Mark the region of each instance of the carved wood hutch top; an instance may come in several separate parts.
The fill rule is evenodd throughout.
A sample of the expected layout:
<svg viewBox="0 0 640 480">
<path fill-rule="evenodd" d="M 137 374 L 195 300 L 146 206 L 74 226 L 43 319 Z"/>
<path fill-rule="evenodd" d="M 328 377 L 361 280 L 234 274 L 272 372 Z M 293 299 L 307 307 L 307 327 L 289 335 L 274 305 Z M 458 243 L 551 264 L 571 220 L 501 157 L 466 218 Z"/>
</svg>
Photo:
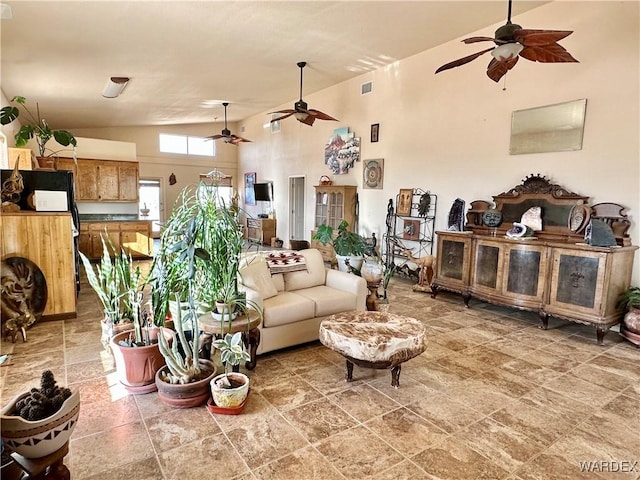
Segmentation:
<svg viewBox="0 0 640 480">
<path fill-rule="evenodd" d="M 502 223 L 496 229 L 483 225 L 483 214 L 490 209 L 490 202 L 479 200 L 471 202 L 471 208 L 467 213 L 467 221 L 466 230 L 483 235 L 504 236 L 514 222 L 519 222 L 523 214 L 532 207 L 541 207 L 543 227 L 541 231 L 535 232 L 535 236 L 543 240 L 576 243 L 584 240 L 584 230 L 590 219 L 601 219 L 612 229 L 618 245 L 625 246 L 631 245 L 631 240 L 627 233 L 631 223 L 623 212 L 626 207 L 613 203 L 600 203 L 588 206 L 589 198 L 571 191 L 562 186 L 552 183 L 544 176 L 531 174 L 524 179 L 521 184 L 493 197 L 495 208 L 502 213 Z"/>
</svg>

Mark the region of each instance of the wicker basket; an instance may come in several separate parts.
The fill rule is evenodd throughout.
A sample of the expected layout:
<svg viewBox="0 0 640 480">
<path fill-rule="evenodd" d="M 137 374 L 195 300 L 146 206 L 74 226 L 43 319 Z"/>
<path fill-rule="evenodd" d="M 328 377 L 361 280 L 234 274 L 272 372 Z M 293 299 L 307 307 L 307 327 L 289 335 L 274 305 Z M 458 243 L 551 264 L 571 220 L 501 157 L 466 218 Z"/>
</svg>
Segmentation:
<svg viewBox="0 0 640 480">
<path fill-rule="evenodd" d="M 319 185 L 324 186 L 330 186 L 334 183 L 333 182 L 328 176 L 324 175 L 320 177 L 319 181 Z"/>
</svg>

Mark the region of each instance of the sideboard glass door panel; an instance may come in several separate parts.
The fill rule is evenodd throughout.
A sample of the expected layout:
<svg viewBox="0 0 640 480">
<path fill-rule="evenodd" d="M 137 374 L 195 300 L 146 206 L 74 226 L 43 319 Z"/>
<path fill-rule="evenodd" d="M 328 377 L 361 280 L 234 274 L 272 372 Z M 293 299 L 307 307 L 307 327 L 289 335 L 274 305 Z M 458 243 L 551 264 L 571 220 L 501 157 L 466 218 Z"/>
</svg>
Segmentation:
<svg viewBox="0 0 640 480">
<path fill-rule="evenodd" d="M 546 274 L 546 248 L 529 245 L 522 246 L 518 245 L 508 246 L 505 253 L 506 259 L 506 265 L 505 267 L 506 277 L 504 281 L 503 295 L 516 298 L 520 296 L 531 297 L 541 301 L 544 293 L 544 278 Z"/>
</svg>

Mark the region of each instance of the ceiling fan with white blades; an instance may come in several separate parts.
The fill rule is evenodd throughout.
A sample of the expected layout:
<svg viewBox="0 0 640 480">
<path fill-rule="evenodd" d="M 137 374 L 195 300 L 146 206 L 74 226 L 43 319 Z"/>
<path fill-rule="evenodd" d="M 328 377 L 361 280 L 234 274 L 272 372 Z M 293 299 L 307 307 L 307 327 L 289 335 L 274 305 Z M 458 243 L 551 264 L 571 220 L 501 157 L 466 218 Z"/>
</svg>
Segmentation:
<svg viewBox="0 0 640 480">
<path fill-rule="evenodd" d="M 511 14 L 512 0 L 508 1 L 508 14 L 507 23 L 495 30 L 495 38 L 487 37 L 471 37 L 461 41 L 467 44 L 489 41 L 493 42 L 497 45 L 476 53 L 453 61 L 437 68 L 436 73 L 466 64 L 486 53 L 491 51 L 492 59 L 487 68 L 487 76 L 497 82 L 511 69 L 516 65 L 519 56 L 531 61 L 545 63 L 578 62 L 568 51 L 556 42 L 570 35 L 573 31 L 529 29 L 523 29 L 520 25 L 511 23 Z"/>
<path fill-rule="evenodd" d="M 313 109 L 309 109 L 307 103 L 302 100 L 303 69 L 307 63 L 305 62 L 298 62 L 297 65 L 300 69 L 300 98 L 294 105 L 294 109 L 287 109 L 274 112 L 270 114 L 283 114 L 282 116 L 272 119 L 271 122 L 280 121 L 293 115 L 298 121 L 307 125 L 312 126 L 316 119 L 322 120 L 337 121 L 338 120 L 320 111 Z"/>
<path fill-rule="evenodd" d="M 226 143 L 237 145 L 243 142 L 252 142 L 249 140 L 231 133 L 231 132 L 227 127 L 227 106 L 230 104 L 227 102 L 223 102 L 222 104 L 224 108 L 224 128 L 220 134 L 207 137 L 205 138 L 214 140 L 221 139 Z"/>
</svg>

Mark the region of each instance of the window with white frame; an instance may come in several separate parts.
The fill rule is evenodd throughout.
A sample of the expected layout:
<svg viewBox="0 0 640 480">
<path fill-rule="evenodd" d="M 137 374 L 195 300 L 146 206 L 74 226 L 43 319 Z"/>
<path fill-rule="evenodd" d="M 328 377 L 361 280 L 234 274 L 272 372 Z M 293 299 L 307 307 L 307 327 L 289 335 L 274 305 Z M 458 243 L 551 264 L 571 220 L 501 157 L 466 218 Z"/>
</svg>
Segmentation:
<svg viewBox="0 0 640 480">
<path fill-rule="evenodd" d="M 202 137 L 184 135 L 160 133 L 159 136 L 159 146 L 160 152 L 165 153 L 206 156 L 215 157 L 215 141 Z"/>
</svg>

